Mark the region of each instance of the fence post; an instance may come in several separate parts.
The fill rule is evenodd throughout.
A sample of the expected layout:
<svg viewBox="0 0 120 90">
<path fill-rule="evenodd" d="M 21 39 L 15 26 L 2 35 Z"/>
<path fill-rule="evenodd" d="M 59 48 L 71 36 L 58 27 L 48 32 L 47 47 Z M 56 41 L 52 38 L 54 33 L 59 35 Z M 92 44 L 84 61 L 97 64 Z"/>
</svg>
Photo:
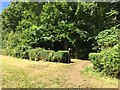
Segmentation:
<svg viewBox="0 0 120 90">
<path fill-rule="evenodd" d="M 68 63 L 70 63 L 70 50 L 72 49 L 68 48 Z"/>
</svg>

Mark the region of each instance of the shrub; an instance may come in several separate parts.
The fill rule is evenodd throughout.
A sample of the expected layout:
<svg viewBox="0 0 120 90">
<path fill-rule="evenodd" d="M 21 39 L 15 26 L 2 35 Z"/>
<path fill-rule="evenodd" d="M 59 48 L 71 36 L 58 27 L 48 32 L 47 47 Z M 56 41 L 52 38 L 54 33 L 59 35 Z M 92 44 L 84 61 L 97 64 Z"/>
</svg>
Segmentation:
<svg viewBox="0 0 120 90">
<path fill-rule="evenodd" d="M 9 49 L 8 47 L 6 48 L 1 50 L 1 54 L 3 55 L 12 56 L 13 49 Z"/>
<path fill-rule="evenodd" d="M 52 61 L 52 57 L 55 55 L 55 51 L 51 50 L 46 50 L 47 54 L 48 52 L 48 57 L 47 61 Z"/>
<path fill-rule="evenodd" d="M 93 64 L 94 69 L 98 70 L 96 71 L 101 71 L 103 69 L 103 65 L 101 63 L 102 58 L 102 54 L 100 53 L 90 53 L 89 56 L 89 58 Z"/>
<path fill-rule="evenodd" d="M 1 49 L 2 47 L 2 54 L 12 56 L 13 54 L 13 49 L 17 46 L 19 42 L 19 38 L 17 38 L 21 35 L 20 34 L 16 32 L 12 32 L 12 30 L 10 33 L 6 33 L 6 34 L 3 38 L 1 46 L 2 45 Z"/>
<path fill-rule="evenodd" d="M 34 60 L 36 53 L 35 54 L 35 49 L 31 49 L 33 50 L 29 50 L 29 59 Z"/>
<path fill-rule="evenodd" d="M 23 58 L 28 59 L 29 58 L 28 51 L 29 50 L 32 48 L 30 46 L 22 45 L 17 45 L 16 47 L 12 48 L 6 47 L 8 48 L 2 49 L 2 55 L 6 55 L 19 58 Z"/>
<path fill-rule="evenodd" d="M 49 57 L 49 55 L 47 51 L 46 50 L 42 50 L 38 52 L 38 59 L 41 60 L 48 61 Z"/>
<path fill-rule="evenodd" d="M 52 61 L 62 62 L 65 63 L 69 63 L 70 62 L 69 55 L 68 51 L 57 51 L 52 58 Z"/>
<path fill-rule="evenodd" d="M 29 50 L 29 58 L 33 60 L 42 60 L 47 61 L 58 62 L 69 63 L 70 61 L 68 54 L 68 51 L 58 51 L 56 52 L 52 50 L 45 50 L 41 48 L 37 48 L 35 49 Z"/>
<path fill-rule="evenodd" d="M 118 46 L 117 45 L 112 48 L 108 48 L 106 51 L 106 49 L 100 52 L 103 54 L 102 62 L 101 62 L 103 65 L 103 73 L 106 73 L 104 74 L 109 75 L 113 77 L 118 77 L 120 73 L 120 64 L 119 55 Z"/>
<path fill-rule="evenodd" d="M 103 31 L 102 31 L 98 34 L 97 39 L 98 46 L 100 50 L 104 49 L 105 48 L 112 47 L 117 44 L 118 44 L 118 35 L 119 29 L 118 29 L 114 27 L 111 28 Z"/>
<path fill-rule="evenodd" d="M 29 58 L 32 60 L 38 60 L 39 59 L 39 55 L 40 51 L 44 51 L 43 50 L 42 48 L 35 48 L 37 49 L 33 49 L 29 50 Z"/>
<path fill-rule="evenodd" d="M 18 45 L 14 48 L 13 48 L 12 52 L 12 56 L 15 57 L 28 59 L 29 58 L 28 51 L 29 49 L 30 51 L 31 47 L 26 45 Z"/>
<path fill-rule="evenodd" d="M 112 48 L 108 48 L 103 50 L 99 53 L 91 53 L 89 54 L 89 58 L 92 62 L 95 69 L 104 73 L 104 74 L 109 75 L 113 77 L 119 77 L 120 71 L 120 67 L 119 52 L 118 45 L 116 45 Z"/>
<path fill-rule="evenodd" d="M 37 49 L 33 49 L 29 51 L 29 58 L 33 60 L 48 60 L 49 56 L 47 52 L 45 52 L 47 51 L 41 48 L 35 48 Z"/>
</svg>

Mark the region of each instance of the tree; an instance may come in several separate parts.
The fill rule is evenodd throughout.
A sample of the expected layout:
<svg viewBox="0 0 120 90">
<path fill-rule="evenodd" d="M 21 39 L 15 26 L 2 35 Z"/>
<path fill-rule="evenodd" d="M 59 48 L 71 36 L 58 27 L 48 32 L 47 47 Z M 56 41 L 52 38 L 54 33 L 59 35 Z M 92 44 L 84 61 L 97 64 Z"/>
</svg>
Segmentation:
<svg viewBox="0 0 120 90">
<path fill-rule="evenodd" d="M 118 27 L 111 27 L 111 28 L 103 31 L 98 34 L 97 38 L 98 48 L 101 50 L 105 48 L 112 47 L 117 44 L 118 44 L 118 35 L 119 29 L 116 28 Z"/>
<path fill-rule="evenodd" d="M 19 42 L 17 42 L 21 47 L 24 45 L 32 47 L 30 48 L 42 47 L 48 50 L 48 48 L 52 49 L 56 51 L 61 49 L 66 50 L 70 47 L 72 48 L 72 53 L 77 57 L 83 54 L 83 57 L 87 57 L 88 53 L 91 52 L 93 47 L 97 46 L 97 40 L 95 39 L 98 34 L 102 31 L 106 30 L 114 26 L 120 25 L 119 24 L 119 15 L 120 11 L 119 7 L 119 3 L 111 3 L 85 2 L 60 2 L 54 3 L 50 2 L 48 3 L 28 2 L 22 3 L 24 2 L 12 2 L 9 7 L 5 9 L 2 13 L 2 32 L 1 30 L 3 37 L 3 45 L 8 44 L 7 40 L 11 40 L 9 38 L 9 34 L 12 33 L 18 34 L 19 38 Z M 14 46 L 17 47 L 17 46 L 18 45 Z"/>
</svg>

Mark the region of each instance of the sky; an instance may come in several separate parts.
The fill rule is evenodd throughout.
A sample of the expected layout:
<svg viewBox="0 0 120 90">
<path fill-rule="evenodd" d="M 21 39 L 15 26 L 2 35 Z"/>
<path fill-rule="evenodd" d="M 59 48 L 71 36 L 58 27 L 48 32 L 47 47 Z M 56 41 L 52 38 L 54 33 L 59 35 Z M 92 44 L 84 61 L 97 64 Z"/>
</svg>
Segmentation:
<svg viewBox="0 0 120 90">
<path fill-rule="evenodd" d="M 6 6 L 7 8 L 10 3 L 9 1 L 7 2 L 0 2 L 0 12 L 4 11 L 3 10 L 4 8 L 5 10 Z"/>
</svg>

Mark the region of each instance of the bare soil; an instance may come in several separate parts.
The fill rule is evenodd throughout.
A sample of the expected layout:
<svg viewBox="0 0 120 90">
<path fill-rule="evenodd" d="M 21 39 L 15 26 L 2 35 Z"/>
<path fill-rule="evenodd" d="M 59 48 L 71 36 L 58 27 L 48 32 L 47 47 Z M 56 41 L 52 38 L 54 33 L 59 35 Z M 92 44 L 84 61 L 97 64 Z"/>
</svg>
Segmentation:
<svg viewBox="0 0 120 90">
<path fill-rule="evenodd" d="M 81 61 L 78 63 L 72 66 L 71 70 L 70 68 L 66 75 L 68 76 L 68 80 L 69 84 L 70 84 L 74 87 L 80 87 L 84 85 L 86 81 L 84 77 L 82 77 L 84 76 L 79 73 L 87 66 L 91 64 L 91 62 L 87 60 L 82 60 L 84 61 Z M 73 60 L 74 62 L 74 59 Z"/>
</svg>

